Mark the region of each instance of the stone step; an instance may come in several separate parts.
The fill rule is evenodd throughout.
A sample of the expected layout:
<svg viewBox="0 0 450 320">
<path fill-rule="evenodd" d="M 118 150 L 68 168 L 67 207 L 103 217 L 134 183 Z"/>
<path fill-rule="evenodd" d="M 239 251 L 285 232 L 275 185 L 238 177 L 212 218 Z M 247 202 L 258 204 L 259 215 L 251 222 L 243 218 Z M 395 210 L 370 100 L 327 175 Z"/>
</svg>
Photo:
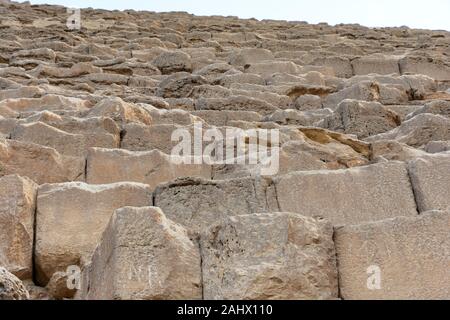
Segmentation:
<svg viewBox="0 0 450 320">
<path fill-rule="evenodd" d="M 416 217 L 401 217 L 377 222 L 339 228 L 335 232 L 335 240 L 339 270 L 339 281 L 341 298 L 350 300 L 399 299 L 415 300 L 420 299 L 447 299 L 450 291 L 449 282 L 444 280 L 450 277 L 448 262 L 450 258 L 450 213 L 435 211 L 424 213 Z"/>
<path fill-rule="evenodd" d="M 90 264 L 84 268 L 82 288 L 77 294 L 77 299 L 92 299 L 96 300 L 113 299 L 128 300 L 132 299 L 145 300 L 176 300 L 183 299 L 196 300 L 202 299 L 201 259 L 198 245 L 189 239 L 187 232 L 183 227 L 167 219 L 159 208 L 151 207 L 134 208 L 126 207 L 115 211 L 103 234 L 99 245 L 95 250 Z"/>
<path fill-rule="evenodd" d="M 126 182 L 102 185 L 91 185 L 79 182 L 71 182 L 59 184 L 46 184 L 39 187 L 37 196 L 35 260 L 36 266 L 36 278 L 39 284 L 45 286 L 55 272 L 60 271 L 65 272 L 68 266 L 83 264 L 88 262 L 92 253 L 100 239 L 101 235 L 114 211 L 119 208 L 127 206 L 148 206 L 152 204 L 152 194 L 150 188 L 143 184 Z"/>
<path fill-rule="evenodd" d="M 172 160 L 170 155 L 165 154 L 157 150 L 149 151 L 135 152 L 118 149 L 91 148 L 88 152 L 86 170 L 86 182 L 90 184 L 104 184 L 128 181 L 138 182 L 149 185 L 151 191 L 159 184 L 173 180 L 180 177 L 201 177 L 207 179 L 211 179 L 212 173 L 212 166 L 205 164 L 179 164 Z"/>
</svg>

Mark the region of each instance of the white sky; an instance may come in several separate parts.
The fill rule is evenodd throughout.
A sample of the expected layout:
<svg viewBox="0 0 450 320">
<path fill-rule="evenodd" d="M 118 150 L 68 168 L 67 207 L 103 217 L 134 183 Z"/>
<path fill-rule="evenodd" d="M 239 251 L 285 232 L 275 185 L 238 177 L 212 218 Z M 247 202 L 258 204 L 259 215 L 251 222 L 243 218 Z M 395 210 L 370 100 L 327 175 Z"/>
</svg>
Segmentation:
<svg viewBox="0 0 450 320">
<path fill-rule="evenodd" d="M 306 21 L 311 23 L 326 22 L 333 25 L 340 23 L 358 23 L 362 25 L 373 27 L 394 26 L 408 26 L 414 28 L 441 29 L 450 31 L 450 0 L 270 0 L 143 0 L 97 0 L 93 1 L 79 0 L 53 0 L 35 1 L 31 0 L 32 4 L 44 3 L 61 5 L 78 8 L 90 7 L 108 9 L 125 9 L 146 10 L 159 12 L 174 11 L 185 11 L 198 15 L 232 15 L 242 18 L 275 19 L 301 21 Z"/>
</svg>

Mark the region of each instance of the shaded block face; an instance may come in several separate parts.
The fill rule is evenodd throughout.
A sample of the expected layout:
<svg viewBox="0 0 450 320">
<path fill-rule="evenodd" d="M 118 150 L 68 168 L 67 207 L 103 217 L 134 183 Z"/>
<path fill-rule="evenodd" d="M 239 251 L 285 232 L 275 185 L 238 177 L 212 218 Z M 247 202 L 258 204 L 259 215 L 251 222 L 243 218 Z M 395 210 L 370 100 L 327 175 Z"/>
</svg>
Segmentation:
<svg viewBox="0 0 450 320">
<path fill-rule="evenodd" d="M 336 299 L 338 294 L 337 273 L 335 261 L 335 253 L 332 237 L 333 233 L 332 226 L 324 221 L 288 213 L 265 213 L 230 217 L 215 225 L 201 235 L 201 246 L 203 273 L 204 299 L 256 300 L 263 299 Z"/>
<path fill-rule="evenodd" d="M 410 173 L 411 179 L 415 194 L 419 211 L 423 212 L 431 210 L 450 210 L 450 151 L 442 154 L 428 155 L 415 159 L 409 162 L 408 167 Z"/>
<path fill-rule="evenodd" d="M 36 203 L 36 195 L 37 185 L 28 178 L 23 178 L 17 175 L 11 175 L 0 178 L 0 265 L 4 267 L 16 276 L 22 279 L 28 279 L 32 277 L 32 258 L 34 229 L 34 218 Z"/>
<path fill-rule="evenodd" d="M 405 164 L 398 162 L 390 162 L 345 170 L 329 171 L 320 171 L 298 172 L 285 175 L 275 179 L 275 187 L 280 211 L 296 212 L 313 217 L 317 216 L 324 217 L 335 225 L 349 225 L 403 216 L 415 216 L 417 212 L 414 197 Z"/>
<path fill-rule="evenodd" d="M 179 177 L 202 177 L 206 179 L 210 179 L 212 170 L 210 165 L 204 164 L 177 164 L 172 161 L 170 156 L 163 153 L 157 150 L 146 152 L 133 152 L 125 150 L 115 149 L 93 148 L 89 150 L 87 160 L 87 172 L 86 179 L 88 183 L 97 184 L 111 183 L 125 181 L 130 181 L 144 183 L 149 185 L 150 189 L 154 190 L 158 184 L 167 182 L 175 179 Z"/>
<path fill-rule="evenodd" d="M 181 226 L 167 219 L 159 208 L 153 207 L 133 208 L 127 207 L 117 210 L 113 215 L 93 256 L 91 264 L 84 270 L 87 286 L 82 291 L 80 298 L 97 300 L 108 299 L 170 300 L 187 299 L 202 299 L 202 293 L 200 255 L 198 245 L 190 240 L 185 229 Z"/>
<path fill-rule="evenodd" d="M 22 142 L 14 140 L 0 140 L 0 175 L 18 174 L 18 175 L 29 178 L 38 184 L 51 183 L 58 183 L 83 179 L 84 175 L 85 159 L 78 157 L 73 157 L 63 156 L 54 149 L 31 143 Z"/>
<path fill-rule="evenodd" d="M 238 179 L 210 181 L 201 179 L 182 179 L 159 186 L 155 191 L 154 196 L 154 205 L 160 207 L 164 212 L 168 218 L 184 226 L 194 232 L 198 232 L 217 222 L 219 220 L 228 216 L 248 214 L 258 212 L 267 212 L 268 208 L 265 191 L 267 187 L 267 182 L 261 179 L 247 178 L 242 178 Z"/>
<path fill-rule="evenodd" d="M 88 261 L 100 238 L 114 210 L 126 206 L 149 206 L 152 202 L 151 191 L 147 185 L 136 183 L 120 183 L 105 185 L 91 185 L 73 182 L 60 184 L 49 184 L 41 186 L 38 191 L 36 221 L 36 274 L 39 284 L 45 285 L 56 271 L 66 271 L 67 267 L 73 265 L 81 265 Z"/>
<path fill-rule="evenodd" d="M 343 299 L 448 299 L 450 292 L 450 270 L 449 266 L 450 256 L 450 212 L 434 211 L 410 218 L 402 217 L 389 220 L 355 226 L 348 226 L 336 229 L 335 234 L 335 240 L 339 270 L 340 293 Z"/>
</svg>

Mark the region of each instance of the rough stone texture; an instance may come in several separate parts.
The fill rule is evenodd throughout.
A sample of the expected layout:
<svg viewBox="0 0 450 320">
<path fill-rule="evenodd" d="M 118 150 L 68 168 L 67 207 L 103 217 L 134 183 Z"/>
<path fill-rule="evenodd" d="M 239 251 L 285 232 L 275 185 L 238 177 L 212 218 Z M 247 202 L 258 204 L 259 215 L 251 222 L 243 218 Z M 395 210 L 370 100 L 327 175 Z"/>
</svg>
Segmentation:
<svg viewBox="0 0 450 320">
<path fill-rule="evenodd" d="M 23 283 L 15 276 L 9 272 L 4 267 L 0 267 L 0 300 L 29 300 L 30 297 L 28 292 Z"/>
<path fill-rule="evenodd" d="M 38 189 L 36 220 L 36 275 L 39 284 L 45 285 L 56 271 L 65 271 L 68 266 L 82 264 L 88 261 L 100 238 L 103 231 L 115 209 L 126 206 L 147 206 L 152 203 L 151 192 L 148 186 L 136 183 L 121 183 L 105 185 L 92 185 L 76 182 L 59 184 L 45 184 Z"/>
<path fill-rule="evenodd" d="M 181 226 L 167 219 L 159 208 L 151 207 L 135 208 L 127 207 L 118 210 L 114 213 L 93 256 L 91 264 L 86 268 L 89 289 L 85 289 L 81 298 L 98 300 L 102 299 L 120 299 L 157 300 L 202 299 L 202 279 L 199 246 L 190 240 L 186 230 Z"/>
<path fill-rule="evenodd" d="M 346 226 L 335 230 L 335 240 L 339 270 L 340 295 L 344 299 L 449 299 L 450 285 L 448 281 L 450 274 L 448 263 L 450 256 L 450 212 L 433 211 L 422 214 L 416 217 L 403 217 L 355 226 Z M 378 266 L 380 273 L 380 290 L 369 290 L 367 285 L 369 276 L 373 275 L 373 270 L 367 269 L 372 266 Z"/>
<path fill-rule="evenodd" d="M 382 140 L 394 140 L 418 148 L 423 147 L 432 141 L 441 140 L 450 140 L 450 119 L 444 117 L 439 115 L 427 114 L 420 114 L 409 120 L 404 122 L 398 127 L 390 131 L 369 137 L 366 140 L 370 142 Z"/>
<path fill-rule="evenodd" d="M 240 179 L 211 181 L 199 179 L 181 179 L 161 185 L 155 190 L 154 199 L 154 205 L 161 208 L 168 218 L 178 223 L 195 232 L 203 230 L 220 219 L 228 216 L 248 214 L 258 212 L 267 212 L 268 208 L 265 192 L 267 182 L 263 179 L 244 178 Z"/>
<path fill-rule="evenodd" d="M 130 181 L 143 183 L 149 185 L 152 190 L 159 184 L 173 180 L 179 177 L 202 177 L 206 179 L 210 179 L 212 169 L 210 165 L 204 164 L 177 164 L 172 160 L 170 155 L 167 155 L 157 150 L 146 152 L 133 152 L 125 150 L 92 148 L 88 152 L 87 163 L 86 182 L 92 184 L 104 184 L 125 181 Z"/>
<path fill-rule="evenodd" d="M 414 198 L 405 164 L 398 162 L 391 162 L 362 167 L 354 168 L 346 170 L 297 172 L 285 175 L 275 179 L 275 188 L 280 211 L 301 213 L 307 216 L 326 218 L 335 225 L 341 225 L 356 224 L 401 216 L 413 216 L 417 214 Z"/>
<path fill-rule="evenodd" d="M 113 212 L 122 206 L 162 206 L 169 219 L 183 226 L 192 238 L 216 223 L 240 215 L 285 211 L 306 215 L 327 217 L 332 225 L 361 224 L 401 216 L 415 216 L 419 211 L 448 208 L 449 169 L 444 160 L 450 141 L 450 31 L 394 27 L 369 28 L 355 24 L 310 24 L 299 21 L 241 19 L 231 16 L 197 16 L 183 12 L 112 11 L 89 8 L 81 9 L 81 30 L 69 30 L 66 19 L 71 15 L 64 6 L 40 5 L 0 0 L 0 180 L 7 179 L 0 191 L 15 189 L 17 183 L 3 176 L 18 175 L 39 185 L 42 197 L 37 226 L 34 275 L 24 275 L 32 299 L 69 299 L 87 294 L 66 289 L 67 264 L 76 264 L 85 268 Z M 184 129 L 193 137 L 197 123 L 206 129 L 218 129 L 223 136 L 229 130 L 278 130 L 280 139 L 260 137 L 257 141 L 279 149 L 279 169 L 265 176 L 262 163 L 249 165 L 236 163 L 186 165 L 169 156 L 180 141 L 171 137 L 175 130 Z M 16 242 L 17 234 L 0 230 L 0 266 L 7 259 L 20 260 L 21 250 L 29 250 L 31 234 Z M 251 152 L 251 133 L 247 132 L 244 142 L 233 149 L 236 157 Z M 310 297 L 330 297 L 330 289 L 307 278 L 317 291 Z M 108 296 L 108 287 L 101 282 L 95 289 L 95 296 Z M 8 214 L 7 228 L 21 228 L 22 222 L 13 222 Z M 226 137 L 213 143 L 216 147 L 232 141 Z M 307 245 L 300 248 L 314 258 L 316 254 Z M 129 296 L 136 293 L 127 286 L 120 295 Z M 22 262 L 17 270 L 5 263 L 10 272 L 20 275 Z M 287 293 L 270 289 L 273 297 Z M 0 193 L 0 200 L 12 197 L 5 192 Z M 87 270 L 83 275 L 83 283 L 88 283 Z M 23 206 L 13 212 L 28 212 Z M 140 248 L 128 249 L 131 256 Z M 305 291 L 294 290 L 297 298 Z M 210 141 L 202 142 L 203 152 Z M 266 236 L 257 234 L 256 240 Z"/>
<path fill-rule="evenodd" d="M 408 163 L 408 168 L 414 190 L 419 211 L 423 212 L 431 210 L 450 210 L 450 190 L 449 186 L 450 176 L 450 151 L 442 154 L 426 155 L 420 157 L 412 160 Z"/>
<path fill-rule="evenodd" d="M 213 226 L 201 235 L 201 248 L 202 258 L 204 294 L 204 299 L 251 300 L 286 299 L 290 300 L 311 299 L 336 299 L 338 292 L 337 275 L 334 246 L 332 238 L 333 232 L 331 225 L 323 221 L 288 213 L 263 213 L 230 217 Z"/>
<path fill-rule="evenodd" d="M 85 162 L 83 158 L 73 157 L 69 157 L 61 155 L 54 149 L 39 145 L 12 140 L 0 141 L 0 176 L 4 175 L 15 174 L 29 178 L 39 184 L 48 183 L 54 183 L 78 180 L 84 179 L 84 170 Z"/>
<path fill-rule="evenodd" d="M 399 116 L 385 107 L 381 104 L 377 102 L 361 102 L 354 100 L 345 100 L 339 104 L 339 105 L 332 115 L 325 119 L 324 126 L 331 130 L 343 132 L 349 134 L 353 134 L 357 136 L 361 139 L 384 132 L 388 131 L 397 127 L 401 122 Z"/>
<path fill-rule="evenodd" d="M 34 182 L 27 178 L 23 178 L 17 175 L 8 175 L 0 178 L 0 264 L 21 279 L 26 279 L 31 278 L 33 269 L 32 262 L 34 231 L 34 219 L 35 215 L 37 186 Z"/>
</svg>

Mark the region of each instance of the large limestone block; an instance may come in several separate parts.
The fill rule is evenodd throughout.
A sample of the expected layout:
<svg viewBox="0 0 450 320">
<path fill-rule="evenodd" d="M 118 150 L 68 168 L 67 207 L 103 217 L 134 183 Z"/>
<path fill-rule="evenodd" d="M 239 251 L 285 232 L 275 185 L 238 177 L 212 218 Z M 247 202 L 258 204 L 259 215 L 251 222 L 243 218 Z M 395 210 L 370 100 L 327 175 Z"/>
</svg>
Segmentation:
<svg viewBox="0 0 450 320">
<path fill-rule="evenodd" d="M 141 106 L 130 103 L 125 102 L 121 99 L 116 97 L 114 98 L 107 98 L 101 101 L 90 110 L 86 117 L 109 117 L 111 118 L 120 124 L 133 123 L 140 123 L 145 125 L 149 125 L 152 123 L 152 119 L 148 112 Z"/>
<path fill-rule="evenodd" d="M 0 264 L 21 279 L 27 279 L 32 277 L 32 257 L 34 233 L 34 219 L 36 203 L 36 194 L 37 186 L 34 182 L 27 178 L 23 178 L 17 175 L 8 175 L 0 178 Z"/>
<path fill-rule="evenodd" d="M 335 230 L 335 241 L 337 254 L 339 273 L 340 295 L 344 299 L 450 299 L 450 270 L 449 266 L 450 256 L 450 212 L 433 211 L 414 217 L 400 217 L 379 222 L 339 228 Z"/>
<path fill-rule="evenodd" d="M 172 141 L 171 137 L 175 130 L 184 128 L 192 133 L 191 138 L 193 135 L 193 126 L 186 126 L 186 127 L 170 124 L 145 126 L 141 124 L 134 123 L 132 124 L 128 124 L 124 126 L 124 130 L 121 148 L 133 151 L 142 151 L 159 150 L 170 155 L 173 149 L 180 141 Z"/>
<path fill-rule="evenodd" d="M 7 99 L 0 102 L 0 109 L 5 108 L 18 112 L 35 112 L 47 110 L 58 111 L 87 111 L 91 105 L 89 101 L 78 98 L 72 97 L 66 97 L 61 95 L 49 94 L 42 97 L 28 97 L 24 95 L 20 95 L 16 98 Z"/>
<path fill-rule="evenodd" d="M 230 217 L 213 226 L 201 235 L 201 246 L 204 294 L 204 299 L 260 300 L 283 299 L 295 300 L 306 299 L 335 299 L 338 295 L 337 274 L 333 238 L 333 229 L 331 225 L 324 221 L 289 213 L 264 213 Z"/>
<path fill-rule="evenodd" d="M 270 114 L 280 109 L 279 108 L 263 100 L 242 95 L 239 95 L 226 98 L 202 98 L 198 100 L 195 106 L 195 110 L 206 110 L 229 111 L 253 111 L 265 115 Z"/>
<path fill-rule="evenodd" d="M 392 56 L 378 55 L 374 55 L 370 56 L 366 56 L 352 60 L 352 65 L 355 75 L 361 75 L 374 74 L 387 75 L 391 74 L 400 75 L 399 62 L 399 57 Z"/>
<path fill-rule="evenodd" d="M 59 152 L 61 154 L 71 156 L 82 156 L 86 148 L 84 136 L 79 134 L 71 134 L 58 129 L 41 122 L 35 122 L 33 123 L 20 124 L 11 132 L 11 139 L 24 142 L 28 142 L 52 148 Z"/>
<path fill-rule="evenodd" d="M 155 300 L 202 299 L 202 283 L 200 254 L 198 245 L 190 240 L 186 230 L 181 226 L 167 219 L 159 208 L 153 207 L 134 208 L 126 207 L 117 210 L 112 217 L 93 256 L 91 264 L 85 268 L 88 288 L 82 288 L 81 293 L 77 298 L 100 300 L 104 299 L 143 300 Z"/>
<path fill-rule="evenodd" d="M 28 177 L 38 184 L 49 183 L 55 183 L 79 180 L 84 179 L 85 158 L 63 156 L 53 149 L 35 144 L 22 142 L 13 140 L 0 140 L 0 176 L 11 174 L 17 174 L 21 176 Z"/>
<path fill-rule="evenodd" d="M 359 224 L 364 222 L 381 220 L 401 216 L 413 216 L 417 214 L 416 206 L 411 186 L 405 164 L 400 162 L 389 162 L 362 167 L 358 167 L 345 170 L 297 172 L 274 178 L 277 197 L 280 211 L 295 212 L 314 217 L 318 216 L 326 218 L 335 225 Z"/>
<path fill-rule="evenodd" d="M 423 147 L 432 141 L 441 141 L 450 140 L 450 119 L 439 115 L 430 114 L 424 113 L 426 114 L 420 114 L 409 120 L 405 121 L 398 127 L 387 132 L 369 137 L 365 140 L 370 142 L 384 140 L 394 140 L 398 142 L 403 143 L 416 148 Z"/>
<path fill-rule="evenodd" d="M 427 155 L 413 160 L 408 163 L 408 167 L 419 211 L 422 212 L 432 210 L 450 210 L 450 151 L 442 154 Z"/>
<path fill-rule="evenodd" d="M 190 72 L 192 69 L 192 63 L 191 58 L 188 54 L 181 51 L 170 51 L 162 53 L 152 61 L 152 64 L 158 68 L 163 74 L 169 74 L 182 71 L 186 71 Z"/>
<path fill-rule="evenodd" d="M 29 300 L 30 298 L 29 294 L 23 283 L 15 276 L 2 267 L 0 267 L 0 300 Z"/>
<path fill-rule="evenodd" d="M 71 118 L 63 119 L 55 114 L 40 114 L 37 122 L 32 122 L 34 117 L 30 117 L 30 122 L 18 124 L 11 133 L 11 138 L 20 141 L 29 142 L 53 148 L 60 153 L 64 155 L 78 157 L 84 157 L 88 148 L 93 147 L 115 148 L 119 147 L 120 139 L 120 130 L 113 120 L 109 118 L 91 118 L 85 119 Z"/>
<path fill-rule="evenodd" d="M 333 114 L 324 119 L 324 126 L 331 130 L 343 132 L 347 134 L 353 134 L 357 136 L 361 139 L 377 134 L 389 131 L 400 125 L 401 121 L 398 115 L 381 104 L 377 102 L 366 102 L 354 100 L 344 100 L 333 113 Z"/>
<path fill-rule="evenodd" d="M 413 56 L 402 58 L 399 63 L 402 74 L 420 74 L 428 76 L 438 81 L 450 81 L 450 66 L 442 60 L 436 59 L 435 60 L 431 59 L 431 61 L 425 57 Z"/>
<path fill-rule="evenodd" d="M 407 115 L 406 119 L 408 120 L 414 118 L 416 115 L 426 113 L 436 114 L 450 118 L 450 101 L 442 100 L 436 100 L 426 104 L 408 115 Z"/>
<path fill-rule="evenodd" d="M 285 73 L 295 75 L 300 73 L 301 69 L 298 65 L 290 61 L 273 61 L 269 62 L 261 62 L 253 63 L 249 64 L 245 70 L 246 73 L 257 74 L 262 76 L 267 77 L 275 73 Z"/>
<path fill-rule="evenodd" d="M 269 50 L 260 48 L 246 48 L 238 51 L 234 51 L 230 56 L 229 61 L 231 65 L 240 66 L 244 67 L 244 66 L 265 61 L 273 61 L 274 57 L 273 53 Z"/>
<path fill-rule="evenodd" d="M 266 200 L 266 191 L 268 182 L 263 179 L 246 178 L 226 180 L 217 180 L 213 181 L 201 179 L 195 179 L 181 179 L 158 186 L 154 193 L 154 205 L 161 208 L 169 219 L 181 224 L 195 232 L 201 231 L 218 220 L 228 216 L 248 214 L 258 212 L 267 212 L 270 204 Z"/>
<path fill-rule="evenodd" d="M 215 126 L 228 126 L 231 121 L 236 121 L 238 120 L 252 122 L 258 122 L 262 120 L 262 116 L 256 112 L 252 111 L 232 111 L 220 110 L 222 111 L 216 110 L 201 110 L 197 111 L 190 112 L 194 115 L 201 118 L 209 124 Z"/>
<path fill-rule="evenodd" d="M 152 190 L 159 184 L 173 180 L 180 177 L 202 177 L 206 179 L 210 179 L 212 170 L 210 165 L 204 164 L 178 164 L 173 161 L 170 156 L 157 150 L 145 152 L 134 152 L 118 149 L 111 149 L 93 148 L 88 151 L 87 162 L 86 182 L 92 184 L 101 184 L 125 181 L 130 181 L 148 184 Z"/>
<path fill-rule="evenodd" d="M 186 72 L 180 72 L 171 75 L 164 79 L 159 85 L 156 94 L 161 97 L 168 98 L 186 98 L 192 93 L 193 89 L 197 86 L 203 85 L 208 83 L 204 77 L 197 75 L 192 75 Z"/>
<path fill-rule="evenodd" d="M 45 184 L 39 188 L 37 197 L 35 258 L 36 263 L 37 279 L 40 285 L 45 285 L 56 271 L 65 271 L 68 266 L 81 264 L 88 261 L 100 238 L 114 210 L 126 206 L 134 206 L 138 207 L 151 205 L 152 201 L 151 191 L 147 185 L 136 183 L 120 183 L 105 185 L 90 185 L 83 183 L 74 182 L 59 184 Z"/>
</svg>

